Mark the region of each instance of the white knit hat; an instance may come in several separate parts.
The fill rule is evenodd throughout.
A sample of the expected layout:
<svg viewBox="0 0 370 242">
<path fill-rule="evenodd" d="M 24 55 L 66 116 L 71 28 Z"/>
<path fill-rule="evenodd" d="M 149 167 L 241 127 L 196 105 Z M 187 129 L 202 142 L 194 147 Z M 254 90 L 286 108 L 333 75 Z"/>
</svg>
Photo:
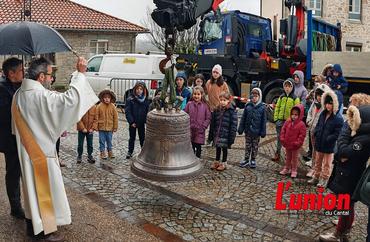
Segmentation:
<svg viewBox="0 0 370 242">
<path fill-rule="evenodd" d="M 222 74 L 222 69 L 221 65 L 217 64 L 212 68 L 212 72 L 215 71 L 217 71 L 221 76 Z"/>
</svg>

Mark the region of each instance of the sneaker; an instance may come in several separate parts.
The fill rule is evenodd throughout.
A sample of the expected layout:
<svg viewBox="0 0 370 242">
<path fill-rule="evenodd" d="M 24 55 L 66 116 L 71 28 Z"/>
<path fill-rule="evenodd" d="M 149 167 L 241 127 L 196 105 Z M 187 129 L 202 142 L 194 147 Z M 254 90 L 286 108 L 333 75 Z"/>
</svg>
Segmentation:
<svg viewBox="0 0 370 242">
<path fill-rule="evenodd" d="M 319 181 L 317 178 L 313 177 L 313 178 L 307 181 L 307 183 L 313 185 L 317 185 Z"/>
<path fill-rule="evenodd" d="M 312 160 L 308 160 L 310 161 L 305 162 L 305 165 L 311 168 L 312 168 Z"/>
<path fill-rule="evenodd" d="M 126 156 L 126 159 L 128 159 L 132 158 L 132 153 L 128 152 Z"/>
<path fill-rule="evenodd" d="M 297 176 L 297 171 L 292 171 L 291 174 L 291 178 L 296 178 Z"/>
<path fill-rule="evenodd" d="M 218 161 L 214 161 L 211 166 L 211 169 L 217 169 L 220 164 L 220 162 Z"/>
<path fill-rule="evenodd" d="M 278 173 L 281 175 L 286 175 L 291 173 L 291 172 L 288 168 L 284 167 L 283 170 L 282 170 Z"/>
<path fill-rule="evenodd" d="M 88 156 L 87 160 L 90 164 L 94 164 L 96 161 L 93 156 Z"/>
<path fill-rule="evenodd" d="M 218 171 L 224 171 L 226 168 L 226 164 L 225 163 L 227 162 L 221 162 L 216 169 Z"/>
<path fill-rule="evenodd" d="M 108 157 L 106 153 L 106 151 L 105 153 L 104 151 L 100 153 L 100 158 L 104 160 L 106 160 Z"/>
<path fill-rule="evenodd" d="M 114 153 L 112 151 L 108 151 L 108 154 L 109 158 L 114 159 L 115 157 Z"/>
<path fill-rule="evenodd" d="M 79 156 L 77 158 L 77 164 L 80 164 L 82 162 L 82 158 L 83 157 Z"/>
<path fill-rule="evenodd" d="M 252 169 L 256 168 L 256 161 L 255 160 L 251 160 L 250 164 L 250 168 L 252 168 Z"/>
<path fill-rule="evenodd" d="M 339 233 L 335 231 L 335 232 L 325 234 L 321 234 L 319 237 L 319 241 L 332 242 L 334 242 L 339 241 L 337 242 L 344 241 L 348 241 L 348 239 L 347 234 L 339 234 Z"/>
<path fill-rule="evenodd" d="M 250 164 L 249 160 L 245 159 L 241 161 L 239 165 L 240 167 L 245 168 L 249 166 Z"/>
<path fill-rule="evenodd" d="M 326 179 L 320 179 L 318 185 L 317 183 L 317 187 L 321 187 L 326 188 L 327 186 L 328 180 Z"/>
<path fill-rule="evenodd" d="M 306 177 L 312 178 L 314 174 L 314 170 L 312 169 L 310 169 L 308 173 L 307 172 Z"/>
</svg>

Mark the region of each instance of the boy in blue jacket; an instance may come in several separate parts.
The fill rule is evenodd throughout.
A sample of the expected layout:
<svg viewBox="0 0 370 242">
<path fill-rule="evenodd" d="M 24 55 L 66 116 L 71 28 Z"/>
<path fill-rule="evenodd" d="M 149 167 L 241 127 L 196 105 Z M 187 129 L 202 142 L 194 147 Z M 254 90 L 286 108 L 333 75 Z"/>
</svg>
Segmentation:
<svg viewBox="0 0 370 242">
<path fill-rule="evenodd" d="M 257 155 L 259 142 L 261 137 L 264 138 L 266 134 L 266 119 L 265 106 L 262 102 L 262 91 L 258 88 L 253 88 L 251 94 L 251 102 L 247 103 L 244 110 L 240 123 L 238 130 L 239 134 L 245 133 L 245 158 L 240 163 L 240 167 L 245 167 L 256 168 L 256 157 Z"/>
</svg>

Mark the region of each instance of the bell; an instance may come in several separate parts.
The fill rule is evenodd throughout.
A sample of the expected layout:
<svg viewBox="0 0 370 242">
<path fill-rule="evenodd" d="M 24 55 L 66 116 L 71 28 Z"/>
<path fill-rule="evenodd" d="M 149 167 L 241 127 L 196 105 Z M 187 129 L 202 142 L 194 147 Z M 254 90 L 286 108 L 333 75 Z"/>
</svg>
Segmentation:
<svg viewBox="0 0 370 242">
<path fill-rule="evenodd" d="M 131 169 L 133 173 L 141 177 L 154 180 L 165 181 L 178 181 L 193 178 L 201 173 L 203 166 L 199 159 L 195 156 L 191 146 L 190 131 L 190 119 L 187 113 L 183 111 L 177 112 L 173 111 L 165 112 L 163 110 L 159 111 L 156 109 L 148 113 L 145 140 L 143 147 L 139 155 L 133 158 Z"/>
</svg>

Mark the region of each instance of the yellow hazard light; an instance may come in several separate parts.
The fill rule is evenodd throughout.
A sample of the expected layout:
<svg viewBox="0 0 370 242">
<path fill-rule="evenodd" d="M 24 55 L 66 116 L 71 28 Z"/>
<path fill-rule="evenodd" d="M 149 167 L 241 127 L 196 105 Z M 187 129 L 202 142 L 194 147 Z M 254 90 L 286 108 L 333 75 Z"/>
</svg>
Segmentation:
<svg viewBox="0 0 370 242">
<path fill-rule="evenodd" d="M 271 69 L 273 69 L 278 70 L 279 68 L 279 62 L 276 60 L 272 60 L 271 65 Z"/>
</svg>

